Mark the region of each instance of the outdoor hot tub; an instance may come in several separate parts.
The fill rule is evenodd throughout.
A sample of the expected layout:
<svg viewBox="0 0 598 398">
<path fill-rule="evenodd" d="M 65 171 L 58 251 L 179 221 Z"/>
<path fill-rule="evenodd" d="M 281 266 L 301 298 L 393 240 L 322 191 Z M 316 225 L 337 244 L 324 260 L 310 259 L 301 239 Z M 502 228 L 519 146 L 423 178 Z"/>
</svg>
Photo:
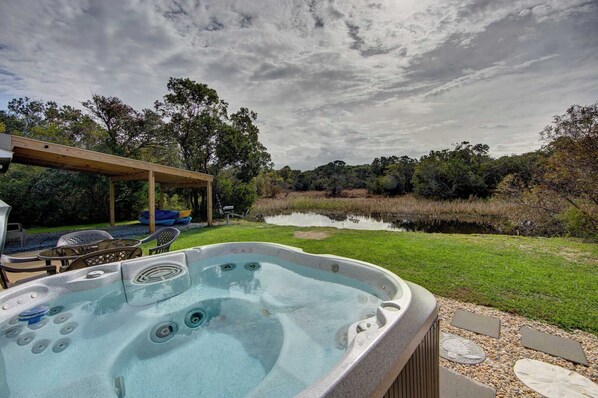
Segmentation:
<svg viewBox="0 0 598 398">
<path fill-rule="evenodd" d="M 291 247 L 266 243 L 227 243 L 201 247 L 114 263 L 56 275 L 23 284 L 0 293 L 0 397 L 294 397 L 332 396 L 337 397 L 438 397 L 438 331 L 435 297 L 421 287 L 406 282 L 385 269 L 359 261 L 327 255 L 313 255 Z"/>
</svg>

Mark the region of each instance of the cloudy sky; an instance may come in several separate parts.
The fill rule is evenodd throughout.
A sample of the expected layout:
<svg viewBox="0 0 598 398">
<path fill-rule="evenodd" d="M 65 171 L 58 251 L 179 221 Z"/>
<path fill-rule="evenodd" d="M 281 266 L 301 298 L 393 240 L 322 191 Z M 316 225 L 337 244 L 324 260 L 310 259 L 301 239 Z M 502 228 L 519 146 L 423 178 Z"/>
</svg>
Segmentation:
<svg viewBox="0 0 598 398">
<path fill-rule="evenodd" d="M 465 140 L 490 144 L 493 156 L 525 152 L 539 147 L 538 132 L 557 114 L 561 114 L 571 104 L 589 104 L 598 100 L 598 3 L 594 0 L 176 0 L 151 1 L 129 0 L 1 0 L 0 5 L 0 108 L 13 97 L 24 96 L 76 106 L 95 93 L 119 97 L 136 108 L 149 107 L 165 94 L 168 77 L 189 77 L 215 88 L 233 112 L 243 105 L 258 112 L 262 138 L 278 168 L 285 165 L 305 169 L 337 159 L 353 164 L 369 163 L 376 156 L 393 155 L 417 156 Z"/>
</svg>

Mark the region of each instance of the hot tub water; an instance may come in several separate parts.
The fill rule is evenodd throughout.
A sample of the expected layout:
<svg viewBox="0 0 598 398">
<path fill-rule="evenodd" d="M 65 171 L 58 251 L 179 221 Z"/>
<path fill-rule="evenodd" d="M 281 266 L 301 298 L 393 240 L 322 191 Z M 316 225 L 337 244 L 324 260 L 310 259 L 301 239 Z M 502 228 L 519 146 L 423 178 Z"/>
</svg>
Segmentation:
<svg viewBox="0 0 598 398">
<path fill-rule="evenodd" d="M 151 396 L 205 397 L 262 396 L 267 391 L 268 396 L 294 396 L 328 372 L 346 354 L 348 326 L 374 315 L 383 299 L 368 285 L 342 275 L 306 267 L 278 258 L 254 254 L 241 256 L 216 256 L 188 265 L 192 283 L 190 288 L 175 296 L 151 304 L 138 306 L 128 304 L 121 282 L 65 295 L 45 304 L 50 310 L 39 323 L 30 325 L 15 318 L 3 320 L 0 329 L 0 397 L 101 397 L 122 395 L 129 397 Z M 143 292 L 151 297 L 152 290 Z"/>
</svg>

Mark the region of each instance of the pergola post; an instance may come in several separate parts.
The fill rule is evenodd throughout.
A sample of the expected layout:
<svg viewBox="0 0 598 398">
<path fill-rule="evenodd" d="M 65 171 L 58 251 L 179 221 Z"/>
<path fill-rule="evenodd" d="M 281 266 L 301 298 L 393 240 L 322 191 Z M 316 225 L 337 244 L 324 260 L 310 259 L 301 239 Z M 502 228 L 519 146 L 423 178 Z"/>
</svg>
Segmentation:
<svg viewBox="0 0 598 398">
<path fill-rule="evenodd" d="M 109 179 L 109 208 L 110 226 L 114 226 L 115 224 L 115 185 L 113 180 L 111 176 Z"/>
<path fill-rule="evenodd" d="M 207 185 L 207 224 L 208 226 L 212 226 L 213 222 L 212 217 L 212 182 L 208 180 Z"/>
<path fill-rule="evenodd" d="M 155 178 L 153 170 L 149 170 L 148 177 L 148 196 L 149 196 L 148 200 L 149 204 L 148 203 L 149 211 L 149 232 L 150 234 L 155 232 Z"/>
</svg>

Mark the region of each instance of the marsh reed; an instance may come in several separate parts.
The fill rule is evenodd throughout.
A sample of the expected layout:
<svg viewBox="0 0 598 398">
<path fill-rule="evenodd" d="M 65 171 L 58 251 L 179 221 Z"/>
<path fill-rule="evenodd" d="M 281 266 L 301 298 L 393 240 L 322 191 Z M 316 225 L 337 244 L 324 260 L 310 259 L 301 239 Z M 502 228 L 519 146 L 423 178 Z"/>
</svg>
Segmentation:
<svg viewBox="0 0 598 398">
<path fill-rule="evenodd" d="M 465 221 L 497 221 L 506 220 L 509 214 L 516 210 L 518 205 L 497 199 L 479 199 L 444 201 L 439 201 L 417 198 L 411 195 L 390 198 L 378 196 L 368 196 L 355 190 L 342 195 L 350 197 L 327 197 L 325 192 L 293 192 L 286 196 L 280 196 L 274 199 L 262 198 L 257 201 L 252 210 L 252 215 L 272 215 L 293 212 L 311 212 L 371 215 L 384 215 L 417 219 L 431 219 Z"/>
</svg>

